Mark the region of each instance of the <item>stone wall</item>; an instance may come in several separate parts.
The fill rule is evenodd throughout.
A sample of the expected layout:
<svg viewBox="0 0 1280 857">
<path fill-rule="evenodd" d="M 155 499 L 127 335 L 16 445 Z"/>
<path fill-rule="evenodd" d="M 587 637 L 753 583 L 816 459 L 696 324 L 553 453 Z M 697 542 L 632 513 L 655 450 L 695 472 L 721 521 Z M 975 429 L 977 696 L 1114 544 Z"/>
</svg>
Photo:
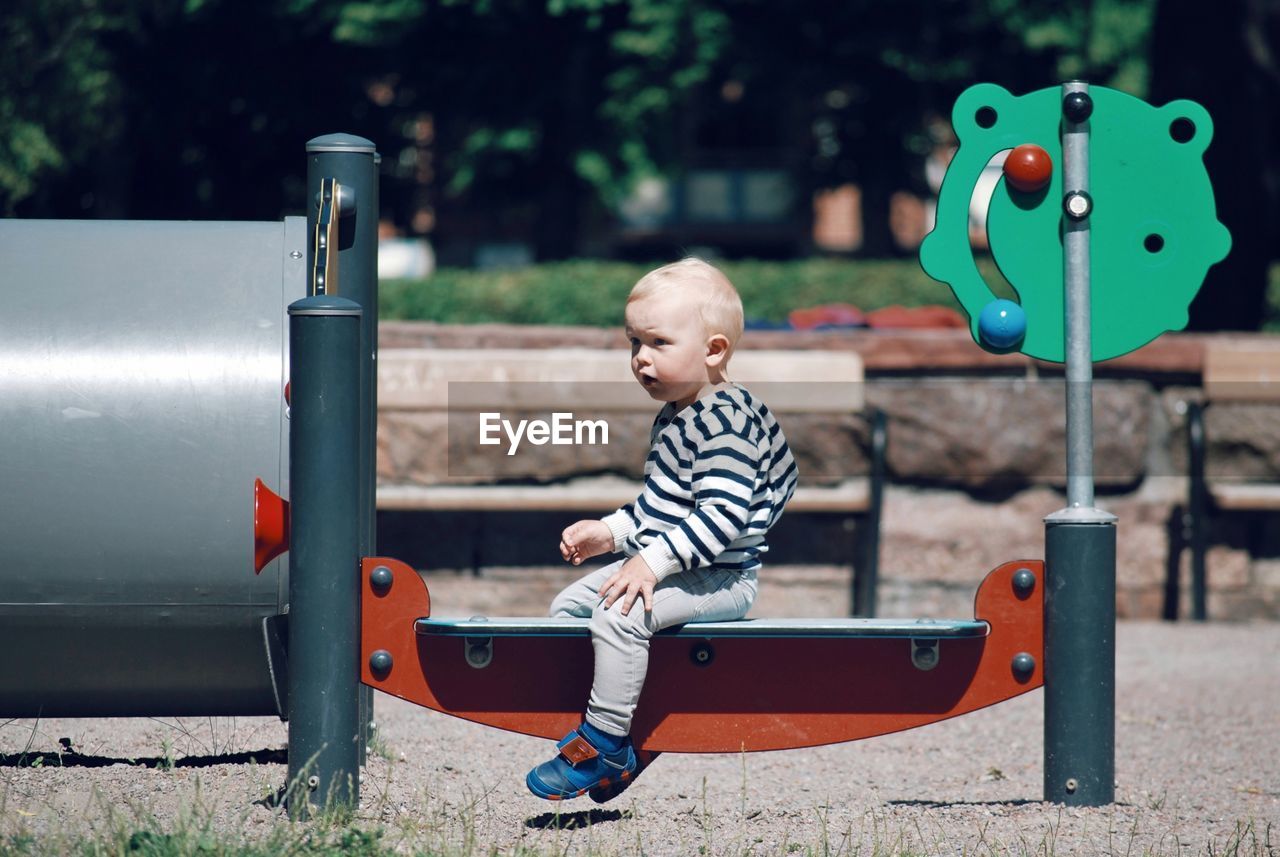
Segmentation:
<svg viewBox="0 0 1280 857">
<path fill-rule="evenodd" d="M 856 350 L 866 365 L 866 401 L 889 415 L 889 490 L 885 518 L 881 593 L 885 611 L 919 602 L 955 608 L 954 600 L 971 596 L 974 581 L 988 568 L 1013 557 L 1041 554 L 1042 517 L 1060 507 L 1065 480 L 1064 383 L 1061 368 L 1016 355 L 994 356 L 977 349 L 964 331 L 905 331 L 747 332 L 742 348 Z M 1205 350 L 1215 337 L 1170 333 L 1139 351 L 1095 367 L 1095 469 L 1100 505 L 1119 514 L 1118 608 L 1122 617 L 1159 618 L 1164 607 L 1170 533 L 1178 528 L 1186 491 L 1185 403 L 1202 398 L 1200 382 Z M 1210 614 L 1212 618 L 1280 618 L 1280 527 L 1274 517 L 1251 512 L 1215 515 L 1209 564 Z M 1280 481 L 1280 405 L 1220 401 L 1205 411 L 1210 477 Z M 619 347 L 619 360 L 627 360 L 619 332 L 602 329 L 383 323 L 380 333 L 381 348 L 474 348 Z M 867 416 L 796 415 L 784 425 L 806 479 L 817 484 L 867 472 Z M 441 414 L 382 413 L 379 422 L 379 480 L 427 483 L 449 480 L 443 455 L 446 421 Z M 540 457 L 536 470 L 510 473 L 508 477 L 546 483 L 588 472 L 637 476 L 643 429 L 634 443 L 591 448 L 586 459 L 574 447 Z M 796 522 L 785 541 L 829 545 L 837 556 L 848 546 L 828 522 Z M 1187 614 L 1187 556 L 1180 559 L 1181 612 Z M 454 538 L 468 526 L 456 521 L 449 525 Z M 521 564 L 518 544 L 507 561 Z M 524 565 L 543 561 L 537 552 Z"/>
</svg>

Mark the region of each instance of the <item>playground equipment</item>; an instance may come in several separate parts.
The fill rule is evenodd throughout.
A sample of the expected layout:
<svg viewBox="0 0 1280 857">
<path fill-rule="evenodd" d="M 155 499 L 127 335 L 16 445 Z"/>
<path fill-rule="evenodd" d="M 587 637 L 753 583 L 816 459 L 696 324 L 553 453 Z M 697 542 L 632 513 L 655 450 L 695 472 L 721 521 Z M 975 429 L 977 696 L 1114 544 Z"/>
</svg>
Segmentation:
<svg viewBox="0 0 1280 857">
<path fill-rule="evenodd" d="M 784 749 L 842 742 L 894 732 L 966 713 L 1024 693 L 1042 684 L 1042 562 L 1010 562 L 990 572 L 978 590 L 973 621 L 873 619 L 759 620 L 689 624 L 658 633 L 651 645 L 649 680 L 634 719 L 632 737 L 639 750 L 654 752 L 734 752 Z M 505 729 L 555 739 L 579 725 L 591 682 L 592 649 L 587 619 L 435 617 L 425 584 L 411 568 L 389 558 L 367 558 L 362 565 L 361 636 L 361 679 L 368 685 L 435 710 Z"/>
<path fill-rule="evenodd" d="M 1181 99 L 1157 108 L 1118 90 L 1072 83 L 1016 97 L 994 84 L 978 84 L 964 91 L 954 105 L 952 123 L 960 142 L 939 194 L 937 226 L 921 245 L 921 263 L 929 275 L 948 284 L 969 316 L 975 342 L 996 353 L 1011 349 L 983 334 L 983 311 L 998 300 L 974 263 L 967 227 L 971 197 L 981 171 L 998 155 L 1008 152 L 988 210 L 987 229 L 992 256 L 1017 294 L 1017 303 L 1025 318 L 1025 336 L 1013 350 L 1047 361 L 1065 362 L 1069 352 L 1062 272 L 1074 255 L 1076 268 L 1093 274 L 1083 322 L 1092 345 L 1084 358 L 1101 361 L 1132 351 L 1166 331 L 1184 328 L 1187 308 L 1211 265 L 1225 257 L 1231 242 L 1226 229 L 1216 220 L 1213 193 L 1202 158 L 1214 128 L 1203 106 Z"/>
<path fill-rule="evenodd" d="M 273 223 L 54 221 L 0 220 L 0 258 L 5 259 L 5 311 L 0 314 L 0 415 L 8 452 L 0 492 L 0 530 L 7 557 L 0 578 L 0 717 L 284 714 L 289 558 L 254 553 L 253 528 L 273 507 L 268 487 L 290 494 L 286 306 L 307 295 L 320 207 L 307 218 L 292 217 Z M 375 307 L 377 176 L 370 142 L 337 134 L 312 140 L 308 148 L 310 193 L 319 195 L 322 177 L 336 177 L 345 189 L 346 215 L 334 220 L 334 249 L 343 246 L 342 293 Z M 370 310 L 362 326 L 360 463 L 365 477 L 356 493 L 361 552 L 373 552 L 373 352 L 376 310 Z"/>
<path fill-rule="evenodd" d="M 1186 326 L 1186 311 L 1208 268 L 1226 255 L 1231 237 L 1216 219 L 1212 191 L 1201 157 L 1212 136 L 1212 124 L 1205 109 L 1190 101 L 1174 101 L 1158 109 L 1114 90 L 1073 82 L 1016 98 L 998 86 L 980 83 L 958 97 L 951 120 L 961 143 L 940 192 L 937 227 L 921 245 L 921 263 L 930 275 L 949 284 L 969 315 L 975 341 L 995 353 L 1019 350 L 1032 357 L 1066 363 L 1067 507 L 1046 517 L 1044 799 L 1088 806 L 1114 801 L 1115 516 L 1094 506 L 1091 364 L 1134 350 L 1164 332 Z M 1003 181 L 995 189 L 989 210 L 988 235 L 994 258 L 1020 299 L 1017 308 L 994 297 L 976 269 L 965 226 L 972 187 L 980 170 L 997 154 L 1007 150 Z"/>
<path fill-rule="evenodd" d="M 1208 117 L 1197 105 L 1178 101 L 1156 112 L 1138 100 L 1110 92 L 1075 82 L 1016 99 L 998 87 L 978 85 L 959 97 L 953 118 L 963 141 L 982 129 L 984 147 L 961 148 L 941 192 L 939 225 L 921 251 L 926 271 L 949 282 L 969 313 L 978 344 L 996 350 L 1066 361 L 1068 507 L 1046 518 L 1046 562 L 1008 562 L 988 575 L 978 592 L 974 620 L 925 623 L 848 620 L 816 623 L 742 622 L 684 626 L 655 637 L 646 692 L 637 711 L 633 736 L 642 760 L 667 751 L 708 752 L 777 749 L 850 740 L 918 726 L 998 702 L 1045 684 L 1044 796 L 1048 801 L 1094 806 L 1114 801 L 1115 517 L 1093 505 L 1091 362 L 1139 347 L 1166 328 L 1179 326 L 1206 267 L 1223 256 L 1229 239 L 1212 215 L 1212 195 L 1199 158 L 1212 133 Z M 554 739 L 576 724 L 587 694 L 591 662 L 586 620 L 454 619 L 437 616 L 418 574 L 392 559 L 363 556 L 361 563 L 361 678 L 364 683 L 434 709 L 502 728 Z M 977 172 L 998 152 L 1028 144 L 1009 167 L 992 209 L 990 234 L 1001 266 L 1021 300 L 995 302 L 974 266 L 967 231 L 956 227 L 956 211 L 966 211 Z M 1125 138 L 1163 127 L 1171 150 L 1161 177 L 1182 179 L 1178 199 L 1153 208 L 1139 199 L 1157 175 L 1146 167 L 1126 170 Z M 1091 298 L 1091 225 L 1096 206 L 1110 230 L 1100 243 L 1100 300 Z M 1102 139 L 1097 203 L 1091 193 L 1090 142 L 1096 108 Z M 1174 306 L 1152 290 L 1158 283 L 1170 289 Z M 1095 346 L 1091 318 L 1106 324 Z"/>
<path fill-rule="evenodd" d="M 284 611 L 287 571 L 285 560 L 275 562 L 258 578 L 244 572 L 251 567 L 252 487 L 256 476 L 288 491 L 284 306 L 305 294 L 305 219 L 291 218 L 275 223 L 204 223 L 0 220 L 0 258 L 4 258 L 5 308 L 0 317 L 0 423 L 4 424 L 5 471 L 0 483 L 0 525 L 7 558 L 0 573 L 0 717 L 275 714 L 277 710 L 267 662 L 263 621 Z"/>
<path fill-rule="evenodd" d="M 450 619 L 436 615 L 417 572 L 376 552 L 372 536 L 377 154 L 369 141 L 334 134 L 308 144 L 308 187 L 317 201 L 304 231 L 296 217 L 279 224 L 0 224 L 0 248 L 20 284 L 4 316 L 3 406 L 14 427 L 6 438 L 23 457 L 0 505 L 6 541 L 23 561 L 7 563 L 0 626 L 0 716 L 276 712 L 289 718 L 291 806 L 304 813 L 314 802 L 355 802 L 365 723 L 360 684 L 479 722 L 554 739 L 578 722 L 592 671 L 586 620 Z M 1227 250 L 1199 158 L 1212 133 L 1207 114 L 1187 101 L 1155 109 L 1120 94 L 1072 83 L 1016 99 L 997 87 L 978 85 L 959 97 L 954 120 L 963 144 L 943 187 L 937 228 L 921 251 L 925 268 L 953 285 L 981 346 L 1067 362 L 1068 507 L 1046 518 L 1046 560 L 1003 563 L 979 586 L 973 620 L 746 621 L 684 626 L 657 637 L 634 736 L 641 754 L 781 749 L 871 737 L 966 713 L 1045 685 L 1045 799 L 1070 804 L 1103 804 L 1114 799 L 1115 518 L 1093 506 L 1091 362 L 1142 345 L 1181 317 L 1203 271 Z M 976 271 L 962 220 L 978 172 L 997 152 L 1024 145 L 993 201 L 990 230 L 997 258 L 1020 299 L 997 304 Z M 1125 135 L 1173 147 L 1161 173 L 1130 165 Z M 1105 222 L 1096 301 L 1090 297 L 1094 213 Z M 1101 156 L 1090 180 L 1090 132 L 1097 128 Z M 289 506 L 266 487 L 273 479 L 293 500 Z M 283 307 L 288 301 L 288 357 L 283 350 Z M 1130 197 L 1162 192 L 1161 206 Z M 1176 308 L 1151 289 L 1166 284 Z M 1091 339 L 1091 310 L 1105 334 Z M 1047 261 L 1062 258 L 1062 283 Z M 1152 187 L 1157 176 L 1179 188 Z"/>
</svg>

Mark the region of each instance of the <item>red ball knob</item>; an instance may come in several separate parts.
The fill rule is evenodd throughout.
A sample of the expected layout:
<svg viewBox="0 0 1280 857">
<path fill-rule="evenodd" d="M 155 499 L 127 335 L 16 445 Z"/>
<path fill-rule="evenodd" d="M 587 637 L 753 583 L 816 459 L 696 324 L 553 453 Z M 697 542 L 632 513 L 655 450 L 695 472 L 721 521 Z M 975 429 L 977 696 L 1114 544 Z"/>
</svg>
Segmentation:
<svg viewBox="0 0 1280 857">
<path fill-rule="evenodd" d="M 1013 149 L 1004 163 L 1003 171 L 1007 181 L 1014 189 L 1026 193 L 1032 193 L 1040 190 L 1048 185 L 1053 171 L 1052 161 L 1048 153 L 1042 148 L 1033 144 L 1023 144 Z"/>
</svg>

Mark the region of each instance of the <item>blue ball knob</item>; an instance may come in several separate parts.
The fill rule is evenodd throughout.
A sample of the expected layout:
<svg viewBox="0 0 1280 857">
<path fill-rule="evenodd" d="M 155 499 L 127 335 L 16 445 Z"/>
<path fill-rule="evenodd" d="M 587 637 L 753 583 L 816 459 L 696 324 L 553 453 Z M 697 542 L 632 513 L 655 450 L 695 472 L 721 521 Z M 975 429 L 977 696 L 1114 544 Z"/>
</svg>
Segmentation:
<svg viewBox="0 0 1280 857">
<path fill-rule="evenodd" d="M 979 314 L 978 331 L 981 345 L 989 350 L 1004 352 L 1015 350 L 1025 338 L 1027 322 L 1025 311 L 1018 304 L 1006 299 L 997 299 L 987 304 Z"/>
</svg>

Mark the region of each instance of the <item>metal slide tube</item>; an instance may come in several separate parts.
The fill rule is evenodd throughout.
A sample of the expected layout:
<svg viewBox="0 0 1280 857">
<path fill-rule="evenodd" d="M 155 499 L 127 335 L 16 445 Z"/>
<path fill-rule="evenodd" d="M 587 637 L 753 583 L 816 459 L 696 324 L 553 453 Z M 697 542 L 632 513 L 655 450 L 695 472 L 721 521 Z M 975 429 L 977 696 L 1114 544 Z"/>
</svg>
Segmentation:
<svg viewBox="0 0 1280 857">
<path fill-rule="evenodd" d="M 289 804 L 291 813 L 306 816 L 311 808 L 354 806 L 358 803 L 359 731 L 359 543 L 357 439 L 360 431 L 359 384 L 360 305 L 340 297 L 313 295 L 289 306 L 292 401 L 290 446 L 292 497 L 289 645 Z"/>
<path fill-rule="evenodd" d="M 305 295 L 305 220 L 295 217 L 272 223 L 0 220 L 0 298 L 0 541 L 6 553 L 0 568 L 0 717 L 273 715 L 277 710 L 263 642 L 262 620 L 279 612 L 284 600 L 281 578 L 287 554 L 254 576 L 253 487 L 256 477 L 287 497 L 285 378 L 287 304 Z"/>
</svg>

